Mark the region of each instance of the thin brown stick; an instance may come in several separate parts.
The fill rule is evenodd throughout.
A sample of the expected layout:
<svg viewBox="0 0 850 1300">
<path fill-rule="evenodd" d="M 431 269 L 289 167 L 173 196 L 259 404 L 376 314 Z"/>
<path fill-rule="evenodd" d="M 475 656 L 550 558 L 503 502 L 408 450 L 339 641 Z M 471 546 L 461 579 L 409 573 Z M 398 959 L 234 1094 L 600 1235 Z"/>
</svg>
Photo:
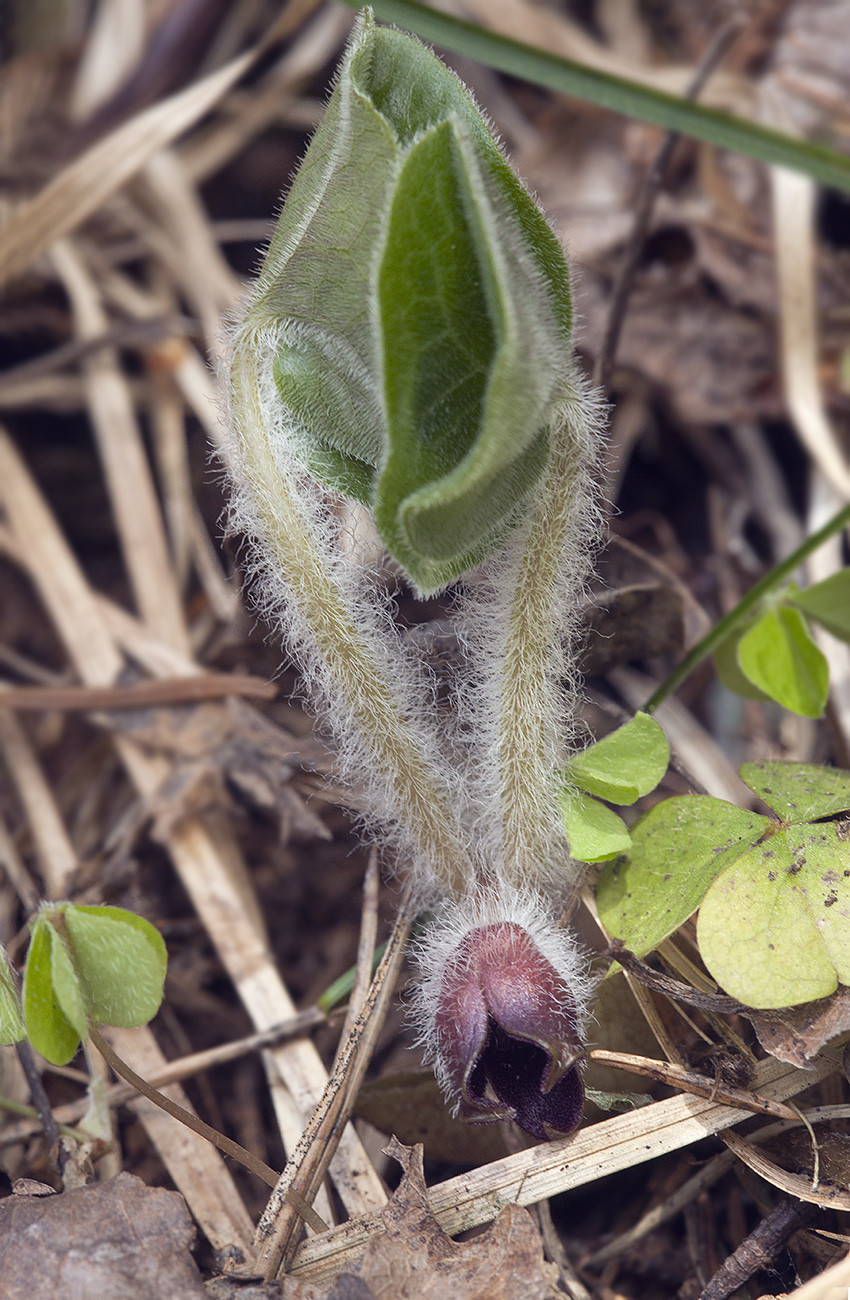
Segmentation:
<svg viewBox="0 0 850 1300">
<path fill-rule="evenodd" d="M 276 696 L 279 690 L 274 683 L 246 674 L 207 673 L 198 676 L 138 682 L 123 686 L 11 687 L 0 682 L 0 706 L 16 712 L 51 710 L 70 711 L 138 709 L 182 704 L 231 696 L 238 696 L 268 700 Z"/>
<path fill-rule="evenodd" d="M 199 1118 L 155 1089 L 118 1056 L 98 1031 L 93 1028 L 89 1030 L 91 1040 L 114 1071 L 152 1103 L 205 1139 L 253 1173 L 268 1185 L 274 1187 L 278 1181 L 277 1173 L 257 1157 L 234 1141 L 212 1128 Z M 327 1227 L 322 1222 L 322 1231 Z"/>
<path fill-rule="evenodd" d="M 613 939 L 605 955 L 619 962 L 623 969 L 649 988 L 668 997 L 706 1011 L 711 1011 L 721 1015 L 739 1013 L 746 1010 L 742 1003 L 726 995 L 705 992 L 665 974 L 654 970 L 625 948 L 621 941 Z"/>
<path fill-rule="evenodd" d="M 374 956 L 377 937 L 379 875 L 376 850 L 372 848 L 363 885 L 363 901 L 355 977 L 341 1034 L 337 1056 L 341 1053 L 354 1025 L 366 1002 L 371 981 Z"/>
<path fill-rule="evenodd" d="M 339 1136 L 352 1111 L 356 1093 L 362 1079 L 394 989 L 412 919 L 409 909 L 409 898 L 405 898 L 372 983 L 366 1001 L 336 1062 L 322 1098 L 267 1205 L 256 1231 L 257 1264 L 267 1280 L 272 1280 L 296 1249 L 299 1220 L 304 1217 L 295 1206 L 290 1192 L 294 1189 L 308 1202 L 312 1201 L 325 1176 L 336 1148 Z"/>
<path fill-rule="evenodd" d="M 715 1101 L 719 1104 L 740 1107 L 754 1113 L 765 1114 L 777 1119 L 796 1120 L 799 1114 L 792 1107 L 742 1088 L 727 1085 L 681 1066 L 630 1054 L 594 1049 L 589 1052 L 589 1059 L 650 1078 L 686 1092 Z"/>
<path fill-rule="evenodd" d="M 626 305 L 632 290 L 638 263 L 654 205 L 665 179 L 672 156 L 681 134 L 672 130 L 667 133 L 645 180 L 636 208 L 634 222 L 613 291 L 603 343 L 594 368 L 593 385 L 607 390 L 625 317 Z M 685 95 L 689 99 L 697 98 L 709 77 L 741 30 L 743 21 L 738 17 L 734 17 L 722 27 L 709 46 Z"/>
</svg>

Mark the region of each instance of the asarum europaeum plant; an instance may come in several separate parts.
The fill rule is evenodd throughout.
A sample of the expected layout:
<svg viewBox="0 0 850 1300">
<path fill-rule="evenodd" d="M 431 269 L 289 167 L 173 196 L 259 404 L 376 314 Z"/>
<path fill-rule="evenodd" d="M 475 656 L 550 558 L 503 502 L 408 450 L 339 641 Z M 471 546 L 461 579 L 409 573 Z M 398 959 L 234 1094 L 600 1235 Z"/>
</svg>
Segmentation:
<svg viewBox="0 0 850 1300">
<path fill-rule="evenodd" d="M 507 163 L 463 85 L 422 44 L 394 30 L 378 28 L 367 9 L 358 20 L 324 118 L 293 183 L 233 348 L 231 368 L 234 517 L 251 537 L 260 589 L 304 671 L 350 780 L 369 789 L 371 819 L 412 875 L 421 902 L 437 909 L 422 944 L 422 1034 L 455 1107 L 475 1120 L 514 1118 L 537 1137 L 574 1128 L 579 1116 L 583 979 L 573 940 L 555 927 L 559 899 L 571 881 L 563 815 L 563 766 L 573 727 L 575 671 L 568 644 L 597 529 L 593 473 L 600 441 L 598 408 L 575 367 L 571 349 L 569 273 L 556 237 Z M 417 596 L 450 590 L 465 661 L 455 684 L 451 715 L 437 708 L 433 670 L 393 622 L 393 600 L 368 548 L 357 548 L 346 531 L 352 508 L 368 512 L 385 551 Z"/>
</svg>

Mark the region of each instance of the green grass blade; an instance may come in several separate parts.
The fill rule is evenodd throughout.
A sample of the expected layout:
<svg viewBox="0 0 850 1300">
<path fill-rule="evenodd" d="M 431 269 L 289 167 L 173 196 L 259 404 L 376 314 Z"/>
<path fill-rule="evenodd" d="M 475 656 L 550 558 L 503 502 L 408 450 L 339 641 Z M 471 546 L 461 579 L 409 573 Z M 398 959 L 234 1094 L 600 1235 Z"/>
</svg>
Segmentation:
<svg viewBox="0 0 850 1300">
<path fill-rule="evenodd" d="M 424 39 L 517 77 L 718 146 L 803 173 L 828 186 L 850 192 L 850 158 L 824 146 L 802 141 L 731 115 L 525 45 L 462 20 L 435 11 L 414 0 L 373 0 L 372 7 L 378 19 L 405 29 Z M 362 7 L 354 0 L 344 0 L 354 8 Z"/>
</svg>

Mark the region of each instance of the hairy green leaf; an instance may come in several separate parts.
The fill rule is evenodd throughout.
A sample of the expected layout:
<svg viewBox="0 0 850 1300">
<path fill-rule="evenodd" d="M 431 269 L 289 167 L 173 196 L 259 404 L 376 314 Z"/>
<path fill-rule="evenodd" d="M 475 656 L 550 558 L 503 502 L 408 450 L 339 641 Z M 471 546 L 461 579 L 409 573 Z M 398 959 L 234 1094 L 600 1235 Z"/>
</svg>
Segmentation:
<svg viewBox="0 0 850 1300">
<path fill-rule="evenodd" d="M 770 1008 L 789 1006 L 828 996 L 840 983 L 850 984 L 850 824 L 843 822 L 788 828 L 750 851 L 724 870 L 708 890 L 699 914 L 698 935 L 701 954 L 712 975 L 728 993 L 751 1007 Z"/>
<path fill-rule="evenodd" d="M 648 715 L 638 712 L 631 721 L 576 755 L 570 762 L 567 769 L 568 779 L 582 790 L 617 804 L 629 805 L 655 788 L 665 774 L 670 758 L 669 744 L 660 725 Z"/>
<path fill-rule="evenodd" d="M 80 1044 L 81 1034 L 65 1013 L 54 990 L 53 971 L 53 943 L 58 937 L 42 911 L 34 921 L 23 982 L 23 1007 L 27 1033 L 32 1046 L 54 1065 L 65 1065 L 73 1058 Z"/>
<path fill-rule="evenodd" d="M 5 950 L 0 949 L 0 1044 L 10 1044 L 18 1042 L 25 1038 L 26 1033 L 22 1017 L 20 998 L 14 976 Z"/>
<path fill-rule="evenodd" d="M 820 582 L 801 590 L 795 590 L 792 596 L 793 602 L 835 636 L 845 641 L 850 641 L 850 566 Z"/>
<path fill-rule="evenodd" d="M 75 969 L 84 990 L 89 1016 L 102 1023 L 123 1027 L 137 1027 L 148 1023 L 160 1007 L 166 968 L 166 949 L 160 933 L 144 918 L 120 908 L 67 905 L 64 911 L 64 920 L 70 940 Z"/>
<path fill-rule="evenodd" d="M 511 171 L 468 94 L 454 75 L 418 42 L 400 32 L 378 28 L 367 9 L 358 22 L 327 111 L 287 198 L 244 328 L 274 351 L 273 378 L 283 406 L 274 433 L 318 480 L 370 506 L 382 540 L 419 591 L 435 591 L 498 548 L 522 519 L 547 462 L 550 425 L 563 417 L 571 392 L 569 275 L 561 250 L 541 213 Z"/>
<path fill-rule="evenodd" d="M 776 825 L 769 819 L 708 796 L 685 796 L 667 799 L 650 810 L 631 828 L 631 850 L 606 867 L 597 888 L 597 902 L 601 919 L 607 930 L 639 956 L 655 948 L 698 908 L 709 885 L 722 870 Z"/>
<path fill-rule="evenodd" d="M 805 717 L 820 717 L 825 707 L 829 689 L 829 669 L 825 658 L 812 639 L 801 611 L 791 607 L 781 607 L 767 612 L 742 636 L 737 649 L 738 665 L 747 678 L 784 707 Z"/>
<path fill-rule="evenodd" d="M 833 149 L 804 141 L 714 109 L 602 71 L 525 44 L 411 0 L 374 0 L 374 9 L 382 20 L 404 27 L 428 41 L 473 58 L 500 71 L 601 106 L 767 162 L 802 172 L 829 186 L 850 192 L 850 159 Z M 346 0 L 353 8 L 359 8 L 359 0 Z"/>
<path fill-rule="evenodd" d="M 590 863 L 610 859 L 629 847 L 631 841 L 628 829 L 618 815 L 595 799 L 573 791 L 563 805 L 564 818 L 571 855 L 578 860 Z"/>
</svg>

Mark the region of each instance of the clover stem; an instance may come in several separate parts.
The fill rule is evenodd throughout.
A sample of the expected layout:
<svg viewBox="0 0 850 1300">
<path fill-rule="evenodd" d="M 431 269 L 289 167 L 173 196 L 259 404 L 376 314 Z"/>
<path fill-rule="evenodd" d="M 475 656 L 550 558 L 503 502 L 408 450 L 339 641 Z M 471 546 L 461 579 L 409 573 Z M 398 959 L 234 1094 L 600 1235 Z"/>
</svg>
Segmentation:
<svg viewBox="0 0 850 1300">
<path fill-rule="evenodd" d="M 764 598 L 784 581 L 815 551 L 850 524 L 850 504 L 839 510 L 824 526 L 805 540 L 795 551 L 758 581 L 738 604 L 715 625 L 708 634 L 697 643 L 656 689 L 641 708 L 643 712 L 650 714 L 675 691 L 698 665 L 718 648 L 727 637 L 743 624 Z"/>
<path fill-rule="evenodd" d="M 270 1186 L 276 1186 L 279 1175 L 262 1161 L 240 1145 L 211 1127 L 195 1115 L 170 1099 L 149 1084 L 118 1056 L 96 1028 L 91 1027 L 89 1033 L 91 1041 L 110 1066 L 118 1075 L 135 1088 L 150 1102 L 210 1142 L 224 1153 L 230 1156 Z"/>
</svg>

